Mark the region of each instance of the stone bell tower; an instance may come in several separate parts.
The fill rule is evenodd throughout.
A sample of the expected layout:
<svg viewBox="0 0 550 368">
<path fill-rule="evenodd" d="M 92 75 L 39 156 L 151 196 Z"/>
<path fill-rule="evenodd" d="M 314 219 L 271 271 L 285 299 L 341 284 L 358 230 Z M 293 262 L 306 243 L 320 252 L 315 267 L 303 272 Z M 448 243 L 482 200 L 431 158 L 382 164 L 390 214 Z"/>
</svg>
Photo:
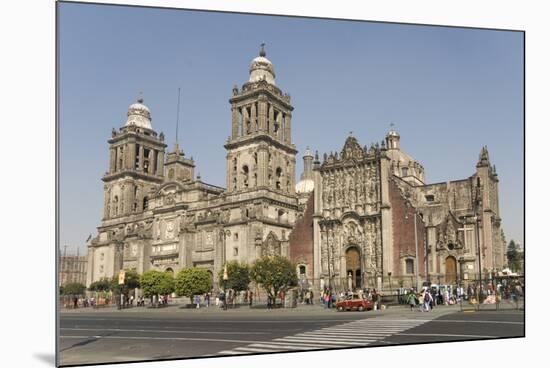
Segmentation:
<svg viewBox="0 0 550 368">
<path fill-rule="evenodd" d="M 276 254 L 289 257 L 288 238 L 297 218 L 298 202 L 295 187 L 295 168 L 297 151 L 291 140 L 291 121 L 293 108 L 290 103 L 290 96 L 282 91 L 275 83 L 275 73 L 271 61 L 267 59 L 263 43 L 259 55 L 253 59 L 250 65 L 248 81 L 240 88 L 234 87 L 230 101 L 232 114 L 231 125 L 231 135 L 224 146 L 227 151 L 227 191 L 224 195 L 231 214 L 229 218 L 223 225 L 226 236 L 224 255 L 224 260 L 238 260 L 250 263 L 262 256 Z"/>
<path fill-rule="evenodd" d="M 104 221 L 147 211 L 150 190 L 155 186 L 163 182 L 165 145 L 163 134 L 157 135 L 151 125 L 151 117 L 149 108 L 143 104 L 143 99 L 139 98 L 137 102 L 129 106 L 126 124 L 118 130 L 113 129 L 111 138 L 108 142 L 110 153 L 109 171 L 103 176 L 104 186 L 104 212 L 103 217 Z"/>
<path fill-rule="evenodd" d="M 290 104 L 290 95 L 282 93 L 275 83 L 275 73 L 271 61 L 266 58 L 266 54 L 263 43 L 259 55 L 253 59 L 250 65 L 250 74 L 249 81 L 243 85 L 241 90 L 234 86 L 233 95 L 230 100 L 232 113 L 232 124 L 231 135 L 225 146 L 227 150 L 227 187 L 229 192 L 254 189 L 263 187 L 290 194 L 295 194 L 295 156 L 297 152 L 291 140 L 291 121 L 293 108 Z"/>
</svg>

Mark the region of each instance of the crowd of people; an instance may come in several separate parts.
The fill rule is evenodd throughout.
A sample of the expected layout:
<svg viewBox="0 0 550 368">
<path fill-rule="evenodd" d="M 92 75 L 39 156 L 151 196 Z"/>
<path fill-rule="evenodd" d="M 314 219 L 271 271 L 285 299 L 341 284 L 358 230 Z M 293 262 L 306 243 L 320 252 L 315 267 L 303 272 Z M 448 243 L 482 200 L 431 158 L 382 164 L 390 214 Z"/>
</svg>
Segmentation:
<svg viewBox="0 0 550 368">
<path fill-rule="evenodd" d="M 493 304 L 500 303 L 503 299 L 515 302 L 524 295 L 524 285 L 522 281 L 504 283 L 490 282 L 481 285 L 473 283 L 466 286 L 437 285 L 425 286 L 418 291 L 414 288 L 394 290 L 385 300 L 391 303 L 392 295 L 396 298 L 394 302 L 408 305 L 411 311 L 416 310 L 427 312 L 441 305 L 454 305 L 464 300 L 474 304 Z M 237 292 L 230 289 L 216 293 L 212 292 L 193 296 L 191 300 L 195 308 L 210 307 L 214 299 L 215 306 L 224 309 L 233 308 L 238 304 L 252 307 L 256 299 L 257 304 L 261 303 L 261 298 L 265 301 L 267 309 L 285 305 L 286 292 L 282 291 L 275 296 L 269 295 L 262 297 L 251 290 Z M 375 310 L 382 308 L 382 293 L 374 289 L 365 288 L 338 292 L 331 288 L 324 287 L 317 299 L 312 288 L 295 290 L 293 298 L 299 304 L 312 305 L 317 304 L 316 299 L 319 301 L 319 305 L 328 309 L 336 307 L 337 302 L 353 296 L 372 301 Z M 157 298 L 146 298 L 142 296 L 126 295 L 120 304 L 120 299 L 109 300 L 107 296 L 99 297 L 74 297 L 70 299 L 64 298 L 61 304 L 67 308 L 84 308 L 108 305 L 114 301 L 117 306 L 125 308 L 136 306 L 145 308 L 146 304 L 153 306 L 166 306 L 169 301 L 169 295 L 162 295 Z"/>
<path fill-rule="evenodd" d="M 415 310 L 417 304 L 419 310 L 423 312 L 427 312 L 439 305 L 453 305 L 462 301 L 467 301 L 472 304 L 493 304 L 500 303 L 503 299 L 515 302 L 524 295 L 524 285 L 520 282 L 515 283 L 509 283 L 505 285 L 498 283 L 495 285 L 492 283 L 480 284 L 470 284 L 465 289 L 461 286 L 446 286 L 440 287 L 438 286 L 424 287 L 418 292 L 413 288 L 407 291 L 402 299 L 409 305 L 411 310 Z"/>
</svg>

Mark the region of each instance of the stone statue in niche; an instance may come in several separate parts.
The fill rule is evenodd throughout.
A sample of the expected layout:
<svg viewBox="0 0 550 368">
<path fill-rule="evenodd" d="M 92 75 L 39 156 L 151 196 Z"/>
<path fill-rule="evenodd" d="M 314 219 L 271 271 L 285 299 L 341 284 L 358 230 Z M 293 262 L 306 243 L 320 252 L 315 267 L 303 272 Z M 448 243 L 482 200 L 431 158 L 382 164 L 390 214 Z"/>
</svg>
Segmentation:
<svg viewBox="0 0 550 368">
<path fill-rule="evenodd" d="M 153 223 L 154 222 L 150 221 L 145 223 L 140 223 L 138 227 L 138 235 L 143 238 L 150 238 L 152 235 L 152 231 Z"/>
<path fill-rule="evenodd" d="M 263 246 L 262 247 L 262 256 L 276 256 L 274 255 L 280 256 L 281 254 L 281 246 L 280 241 L 279 241 L 274 233 L 270 233 L 264 242 Z"/>
<path fill-rule="evenodd" d="M 156 233 L 156 239 L 160 239 L 161 237 L 161 224 L 159 220 L 157 218 Z"/>
<path fill-rule="evenodd" d="M 322 204 L 323 208 L 328 208 L 329 206 L 328 200 L 330 188 L 329 188 L 326 177 L 325 177 L 323 181 L 322 200 Z"/>
<path fill-rule="evenodd" d="M 170 239 L 174 238 L 174 225 L 173 221 L 168 221 L 166 224 L 165 238 Z"/>
</svg>

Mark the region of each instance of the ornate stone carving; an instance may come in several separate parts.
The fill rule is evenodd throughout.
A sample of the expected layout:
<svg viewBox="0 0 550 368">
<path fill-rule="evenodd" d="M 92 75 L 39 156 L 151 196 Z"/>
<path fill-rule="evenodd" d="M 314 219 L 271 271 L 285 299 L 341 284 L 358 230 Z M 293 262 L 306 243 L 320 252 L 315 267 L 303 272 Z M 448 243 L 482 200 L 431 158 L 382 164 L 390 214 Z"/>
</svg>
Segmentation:
<svg viewBox="0 0 550 368">
<path fill-rule="evenodd" d="M 440 224 L 438 227 L 438 237 L 436 246 L 436 250 L 446 250 L 463 249 L 464 241 L 463 234 L 458 234 L 458 222 L 455 221 L 453 217 L 449 214 Z"/>
<path fill-rule="evenodd" d="M 173 239 L 175 234 L 174 235 L 175 230 L 174 223 L 173 221 L 168 221 L 166 222 L 165 237 L 167 239 Z"/>
<path fill-rule="evenodd" d="M 263 243 L 261 249 L 261 256 L 275 256 L 273 255 L 281 256 L 281 242 L 273 232 L 270 232 Z"/>
</svg>

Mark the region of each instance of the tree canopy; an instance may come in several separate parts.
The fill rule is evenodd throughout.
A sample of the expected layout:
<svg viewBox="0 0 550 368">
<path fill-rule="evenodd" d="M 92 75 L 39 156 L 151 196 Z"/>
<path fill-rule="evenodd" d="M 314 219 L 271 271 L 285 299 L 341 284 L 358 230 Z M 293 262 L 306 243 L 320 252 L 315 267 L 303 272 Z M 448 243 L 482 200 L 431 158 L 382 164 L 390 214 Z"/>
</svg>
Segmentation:
<svg viewBox="0 0 550 368">
<path fill-rule="evenodd" d="M 140 276 L 135 269 L 126 269 L 125 272 L 124 284 L 120 285 L 119 282 L 118 274 L 114 276 L 110 281 L 110 290 L 116 293 L 121 293 L 128 296 L 130 290 L 140 287 Z"/>
<path fill-rule="evenodd" d="M 285 258 L 280 256 L 267 256 L 259 259 L 255 262 L 250 271 L 250 276 L 256 283 L 260 284 L 271 297 L 275 297 L 279 292 L 287 290 L 289 287 L 297 285 L 298 280 L 295 268 L 295 265 Z"/>
<path fill-rule="evenodd" d="M 518 246 L 514 241 L 515 240 L 511 240 L 508 245 L 506 254 L 507 256 L 508 266 L 511 270 L 516 272 L 522 270 L 523 258 L 523 253 L 519 251 L 519 247 Z"/>
<path fill-rule="evenodd" d="M 208 292 L 212 289 L 212 278 L 210 274 L 206 269 L 198 268 L 186 268 L 178 272 L 175 279 L 175 289 L 177 294 L 181 296 L 193 297 L 195 295 L 199 295 Z"/>
<path fill-rule="evenodd" d="M 65 285 L 62 288 L 63 295 L 72 295 L 74 296 L 79 295 L 83 295 L 86 289 L 86 286 L 80 283 L 69 283 Z"/>
<path fill-rule="evenodd" d="M 110 278 L 104 277 L 99 280 L 92 283 L 90 285 L 88 289 L 90 291 L 103 292 L 111 290 L 112 287 Z"/>
<path fill-rule="evenodd" d="M 241 291 L 247 290 L 250 282 L 250 269 L 248 265 L 243 263 L 240 263 L 236 261 L 231 261 L 226 264 L 227 268 L 227 273 L 228 279 L 226 283 L 225 287 L 232 289 L 238 292 Z M 224 269 L 222 268 L 218 275 L 219 284 L 222 285 L 224 284 L 223 276 L 224 274 Z"/>
<path fill-rule="evenodd" d="M 156 270 L 150 270 L 143 273 L 140 278 L 140 285 L 143 292 L 146 297 L 150 297 L 156 295 L 164 295 L 172 293 L 174 290 L 174 279 L 171 273 L 163 272 Z"/>
</svg>

